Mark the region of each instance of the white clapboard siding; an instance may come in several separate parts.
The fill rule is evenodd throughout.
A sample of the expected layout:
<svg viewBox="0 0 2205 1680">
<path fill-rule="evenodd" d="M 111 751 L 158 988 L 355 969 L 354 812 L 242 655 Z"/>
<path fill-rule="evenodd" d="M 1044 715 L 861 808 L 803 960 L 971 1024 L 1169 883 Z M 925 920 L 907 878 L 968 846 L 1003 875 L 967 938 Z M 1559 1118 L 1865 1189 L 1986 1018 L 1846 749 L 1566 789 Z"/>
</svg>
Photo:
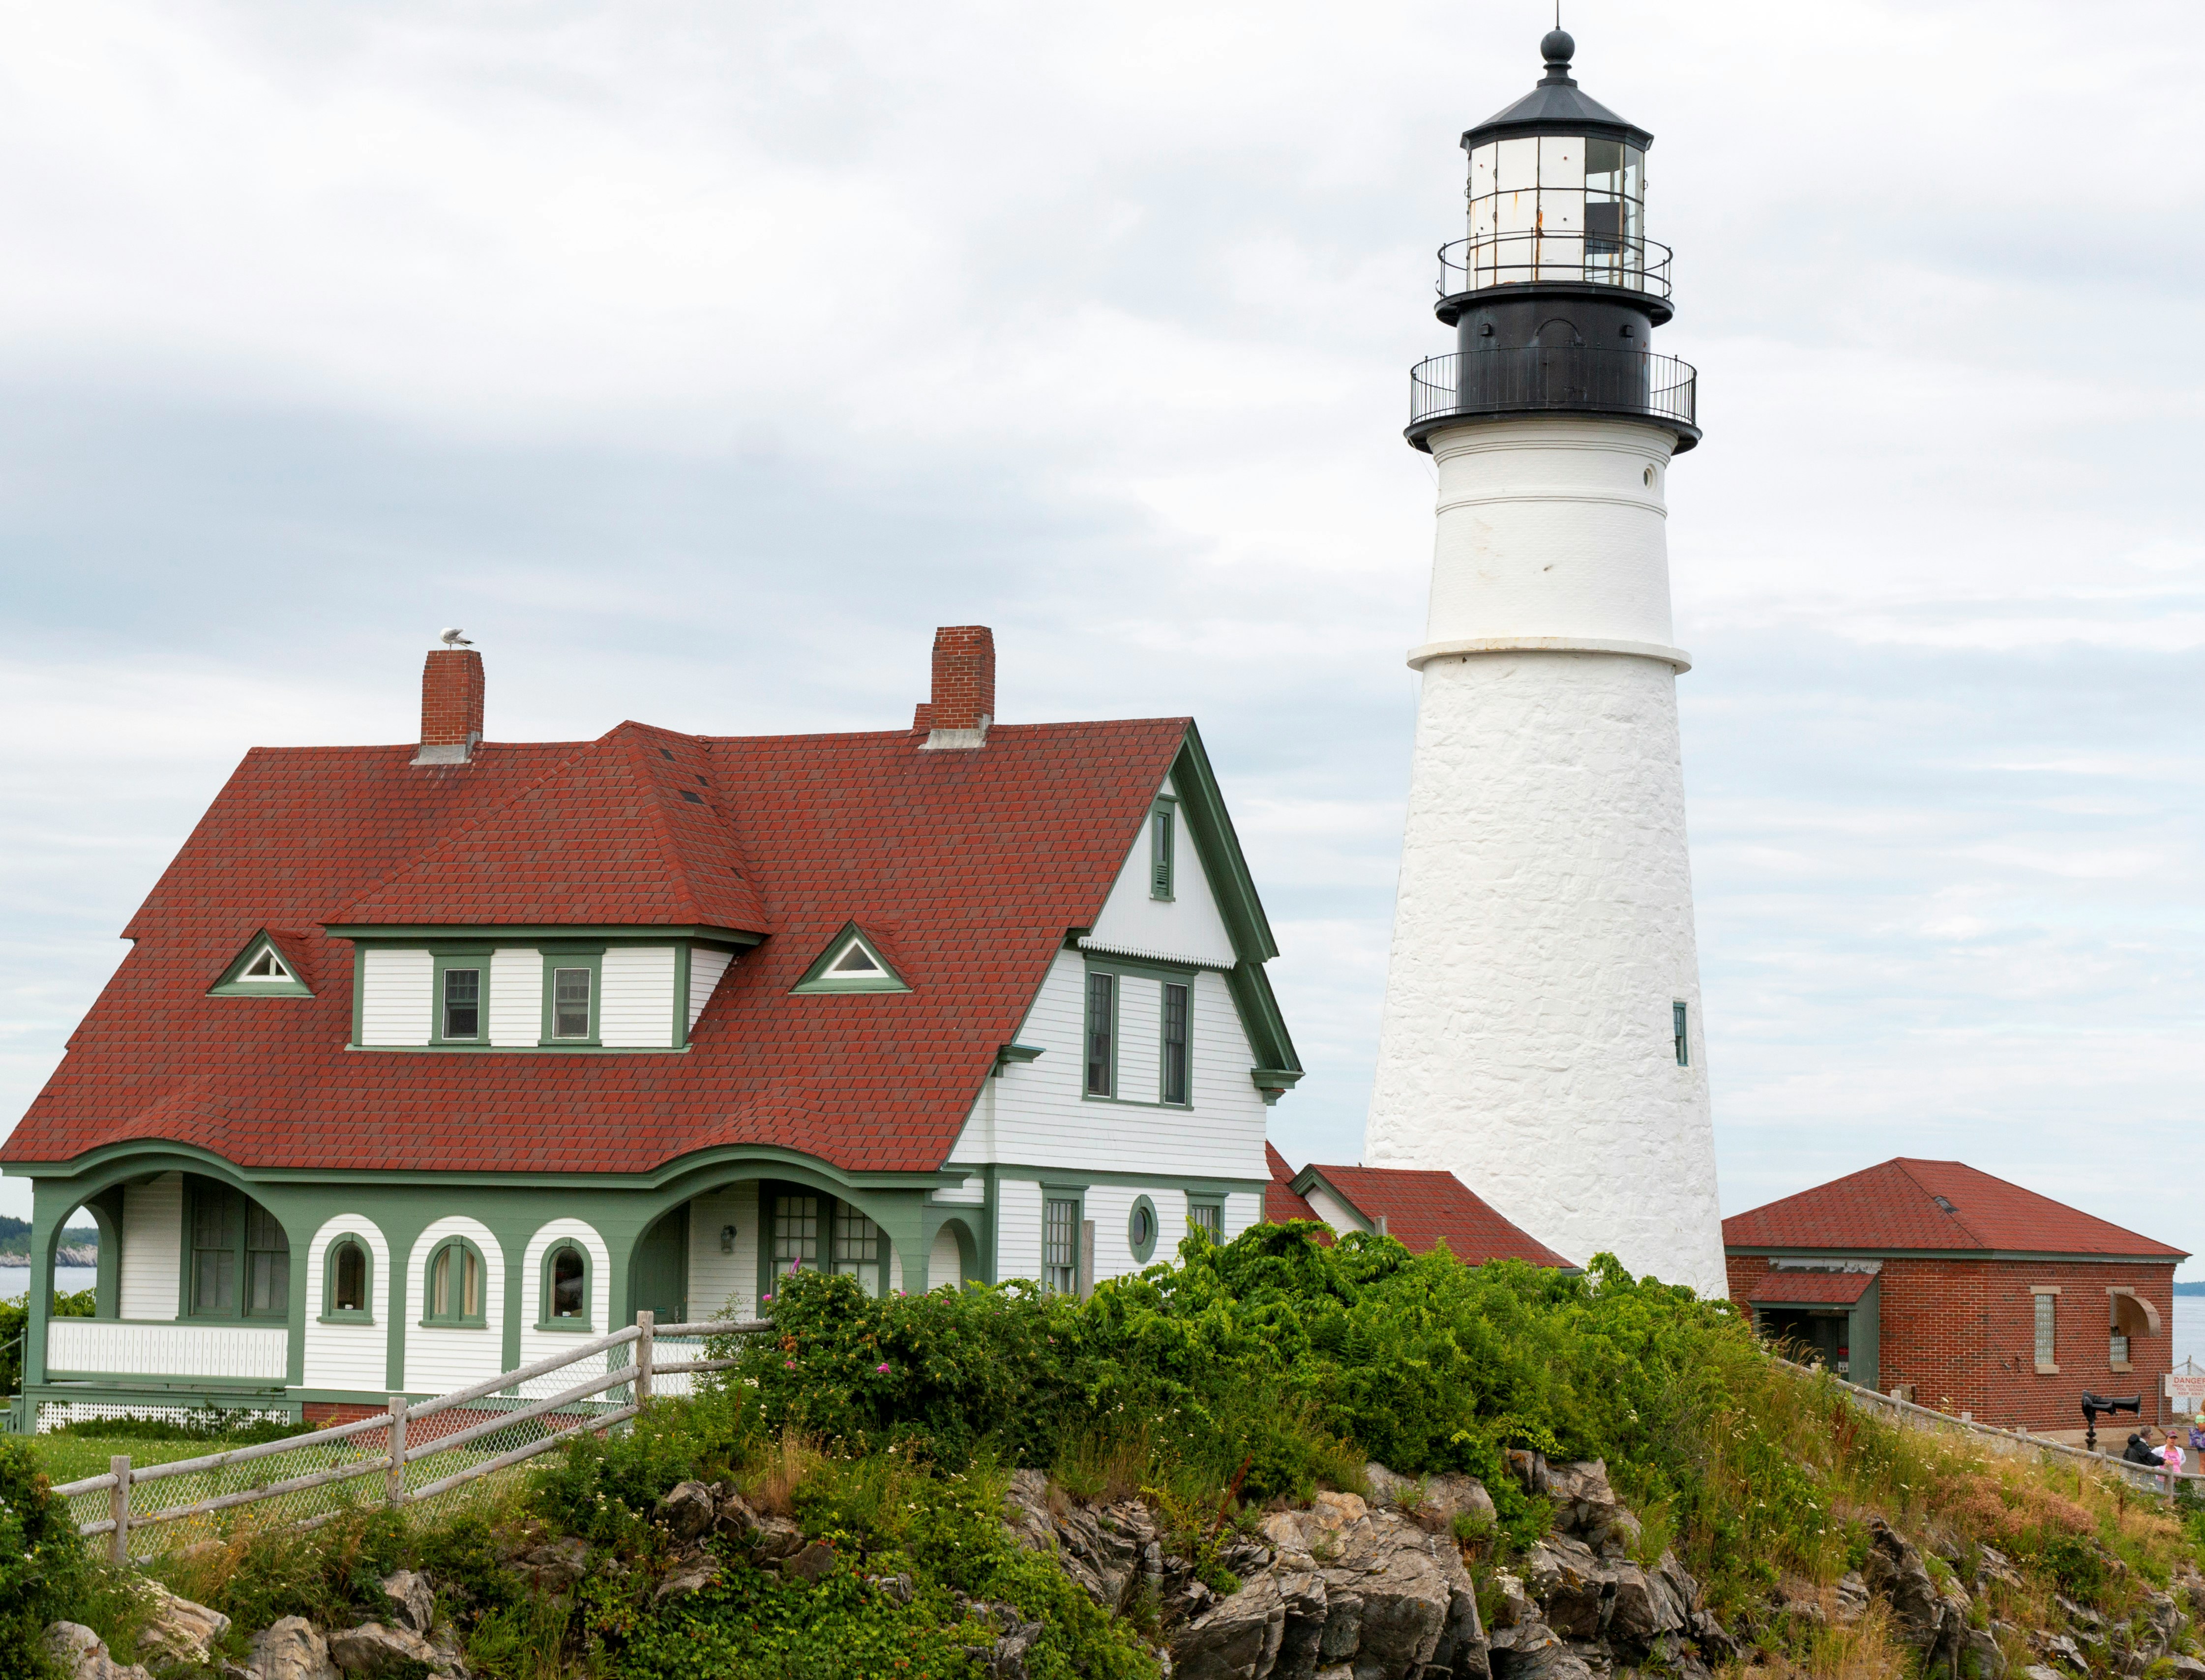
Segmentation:
<svg viewBox="0 0 2205 1680">
<path fill-rule="evenodd" d="M 1161 1063 L 1162 985 L 1147 976 L 1128 974 L 1119 977 L 1119 1005 L 1116 1092 L 1121 1101 L 1156 1103 L 1161 1097 Z"/>
<path fill-rule="evenodd" d="M 1205 971 L 1191 977 L 1191 1107 L 1093 1101 L 1084 1099 L 1085 964 L 1079 953 L 1060 953 L 1017 1039 L 1044 1052 L 1033 1062 L 1013 1065 L 987 1082 L 950 1160 L 966 1167 L 993 1162 L 1111 1172 L 1135 1163 L 1168 1177 L 1266 1179 L 1264 1149 L 1266 1108 L 1249 1075 L 1254 1060 L 1223 976 Z"/>
<path fill-rule="evenodd" d="M 421 1233 L 407 1261 L 405 1280 L 405 1389 L 416 1395 L 433 1395 L 470 1386 L 499 1374 L 504 1368 L 502 1360 L 505 1283 L 504 1257 L 493 1234 L 477 1220 L 455 1214 L 437 1220 Z M 425 1312 L 427 1262 L 437 1243 L 455 1235 L 472 1239 L 483 1256 L 485 1274 L 485 1325 L 480 1328 L 428 1327 L 419 1323 Z"/>
<path fill-rule="evenodd" d="M 183 1203 L 182 1175 L 169 1172 L 143 1184 L 127 1184 L 124 1193 L 119 1278 L 119 1312 L 125 1321 L 169 1321 L 180 1315 Z"/>
<path fill-rule="evenodd" d="M 1209 882 L 1181 820 L 1174 848 L 1174 896 L 1168 901 L 1151 897 L 1151 840 L 1145 823 L 1089 937 L 1091 944 L 1126 953 L 1178 957 L 1186 960 L 1232 965 L 1237 957 Z M 1164 792 L 1173 791 L 1168 779 Z"/>
<path fill-rule="evenodd" d="M 1261 1192 L 1235 1192 L 1227 1196 L 1222 1217 L 1222 1233 L 1225 1240 L 1229 1241 L 1263 1220 L 1263 1196 Z"/>
<path fill-rule="evenodd" d="M 699 1319 L 753 1317 L 757 1307 L 759 1226 L 758 1182 L 751 1179 L 692 1198 L 690 1205 L 689 1299 Z M 730 1225 L 734 1229 L 731 1251 L 721 1250 L 721 1232 Z"/>
<path fill-rule="evenodd" d="M 361 954 L 360 1042 L 370 1045 L 412 1046 L 427 1045 L 431 1036 L 434 959 L 428 951 L 368 949 Z"/>
<path fill-rule="evenodd" d="M 493 953 L 490 968 L 487 1024 L 491 1044 L 509 1048 L 535 1047 L 542 1041 L 544 1016 L 544 962 L 541 952 L 530 947 L 501 947 Z"/>
<path fill-rule="evenodd" d="M 283 1326 L 144 1324 L 79 1319 L 51 1320 L 46 1343 L 49 1374 L 100 1374 L 283 1382 L 288 1375 L 288 1332 Z"/>
<path fill-rule="evenodd" d="M 1165 1193 L 1156 1188 L 1097 1184 L 1088 1190 L 1085 1200 L 1085 1217 L 1095 1226 L 1094 1278 L 1098 1281 L 1138 1270 L 1141 1263 L 1132 1257 L 1128 1226 L 1132 1208 L 1137 1196 L 1145 1193 L 1161 1208 Z"/>
<path fill-rule="evenodd" d="M 728 951 L 703 947 L 693 947 L 691 953 L 687 1028 L 692 1030 L 704 1008 L 731 965 L 733 955 Z"/>
<path fill-rule="evenodd" d="M 666 1048 L 673 1044 L 676 952 L 669 947 L 612 947 L 604 953 L 601 964 L 602 995 L 599 1004 L 599 1042 L 608 1048 Z"/>
<path fill-rule="evenodd" d="M 938 1205 L 973 1206 L 984 1205 L 986 1199 L 985 1180 L 976 1173 L 960 1184 L 938 1188 L 930 1192 L 930 1200 Z"/>
<path fill-rule="evenodd" d="M 963 1282 L 961 1253 L 954 1232 L 946 1226 L 939 1232 L 930 1252 L 928 1280 L 930 1290 L 942 1287 L 945 1285 L 956 1285 Z"/>
<path fill-rule="evenodd" d="M 1005 1180 L 999 1184 L 997 1238 L 997 1280 L 1037 1278 L 1040 1271 L 1042 1234 L 1042 1195 L 1039 1184 L 1031 1181 Z"/>
<path fill-rule="evenodd" d="M 304 1276 L 293 1279 L 293 1287 L 306 1290 L 303 1382 L 307 1387 L 384 1392 L 387 1386 L 391 1270 L 389 1244 L 377 1226 L 365 1215 L 348 1214 L 331 1217 L 316 1233 L 308 1248 Z M 348 1235 L 357 1238 L 368 1250 L 371 1267 L 369 1303 L 371 1322 L 322 1322 L 327 1297 L 329 1251 L 338 1238 Z"/>
<path fill-rule="evenodd" d="M 527 1365 L 570 1350 L 577 1340 L 609 1333 L 609 1259 L 607 1243 L 594 1227 L 578 1219 L 562 1218 L 548 1222 L 532 1235 L 523 1256 L 520 1364 Z M 549 1309 L 544 1273 L 544 1260 L 554 1243 L 570 1239 L 580 1244 L 589 1257 L 586 1331 L 544 1331 L 535 1327 L 544 1320 Z"/>
</svg>

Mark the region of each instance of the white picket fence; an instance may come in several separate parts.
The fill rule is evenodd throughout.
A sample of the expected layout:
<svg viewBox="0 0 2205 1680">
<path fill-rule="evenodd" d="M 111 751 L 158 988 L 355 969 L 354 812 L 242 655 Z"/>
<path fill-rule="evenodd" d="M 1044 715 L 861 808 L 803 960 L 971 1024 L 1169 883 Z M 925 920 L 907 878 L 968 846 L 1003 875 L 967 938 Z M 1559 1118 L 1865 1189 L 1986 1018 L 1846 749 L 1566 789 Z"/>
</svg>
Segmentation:
<svg viewBox="0 0 2205 1680">
<path fill-rule="evenodd" d="M 350 1483 L 381 1475 L 381 1503 L 395 1509 L 449 1495 L 488 1475 L 633 1418 L 657 1396 L 691 1392 L 698 1375 L 729 1368 L 735 1361 L 704 1357 L 706 1338 L 764 1333 L 765 1321 L 703 1321 L 660 1326 L 645 1311 L 633 1326 L 456 1392 L 418 1400 L 391 1394 L 385 1411 L 328 1428 L 179 1461 L 138 1466 L 125 1454 L 112 1457 L 109 1473 L 60 1486 L 53 1492 L 69 1501 L 81 1536 L 105 1536 L 109 1556 L 122 1562 L 153 1535 L 197 1534 L 218 1514 L 264 1502 L 280 1501 L 269 1519 L 300 1526 L 316 1524 L 362 1504 Z M 582 1380 L 554 1384 L 587 1366 Z"/>
</svg>

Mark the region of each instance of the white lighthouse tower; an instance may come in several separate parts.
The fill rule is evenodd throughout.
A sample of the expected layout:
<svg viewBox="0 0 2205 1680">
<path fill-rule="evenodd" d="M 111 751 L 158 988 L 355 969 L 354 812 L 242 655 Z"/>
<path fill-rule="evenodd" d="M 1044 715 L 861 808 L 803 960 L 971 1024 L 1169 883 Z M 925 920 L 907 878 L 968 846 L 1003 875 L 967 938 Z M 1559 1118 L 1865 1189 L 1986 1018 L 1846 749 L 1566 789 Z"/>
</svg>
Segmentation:
<svg viewBox="0 0 2205 1680">
<path fill-rule="evenodd" d="M 1458 348 L 1414 370 L 1410 441 L 1436 464 L 1437 531 L 1426 634 L 1408 660 L 1422 674 L 1409 810 L 1365 1160 L 1371 1166 L 1448 1168 L 1511 1220 L 1575 1261 L 1610 1250 L 1631 1270 L 1721 1294 L 1725 1287 L 1687 846 L 1675 680 L 1691 662 L 1673 640 L 1665 533 L 1667 478 L 1673 457 L 1697 443 L 1693 369 L 1651 350 L 1651 331 L 1670 318 L 1667 249 L 1643 237 L 1644 156 L 1653 137 L 1582 93 L 1569 73 L 1574 41 L 1557 28 L 1541 43 L 1547 72 L 1530 95 L 1462 136 L 1470 166 L 1468 237 L 1442 248 L 1438 317 L 1457 330 Z"/>
</svg>

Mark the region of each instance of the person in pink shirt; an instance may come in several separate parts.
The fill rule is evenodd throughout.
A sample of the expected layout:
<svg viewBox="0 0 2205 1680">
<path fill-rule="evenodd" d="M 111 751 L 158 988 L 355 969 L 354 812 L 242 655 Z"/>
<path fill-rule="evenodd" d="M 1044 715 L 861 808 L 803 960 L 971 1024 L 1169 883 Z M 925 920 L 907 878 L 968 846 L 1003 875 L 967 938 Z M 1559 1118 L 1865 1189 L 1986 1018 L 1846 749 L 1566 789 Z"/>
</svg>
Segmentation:
<svg viewBox="0 0 2205 1680">
<path fill-rule="evenodd" d="M 2184 1455 L 2179 1437 L 2170 1429 L 2166 1434 L 2164 1446 L 2160 1453 L 2161 1462 L 2169 1472 L 2178 1475 L 2184 1470 Z"/>
</svg>

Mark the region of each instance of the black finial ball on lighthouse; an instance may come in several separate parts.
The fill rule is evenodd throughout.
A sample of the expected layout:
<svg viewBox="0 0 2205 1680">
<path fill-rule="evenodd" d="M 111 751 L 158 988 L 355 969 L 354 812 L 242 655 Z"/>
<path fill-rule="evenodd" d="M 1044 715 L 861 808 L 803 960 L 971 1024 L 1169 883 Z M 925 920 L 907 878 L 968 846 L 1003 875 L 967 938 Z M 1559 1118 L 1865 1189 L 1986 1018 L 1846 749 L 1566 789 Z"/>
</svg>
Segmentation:
<svg viewBox="0 0 2205 1680">
<path fill-rule="evenodd" d="M 1566 69 L 1574 56 L 1574 39 L 1567 32 L 1557 27 L 1544 34 L 1540 45 L 1541 53 L 1548 69 Z"/>
</svg>

